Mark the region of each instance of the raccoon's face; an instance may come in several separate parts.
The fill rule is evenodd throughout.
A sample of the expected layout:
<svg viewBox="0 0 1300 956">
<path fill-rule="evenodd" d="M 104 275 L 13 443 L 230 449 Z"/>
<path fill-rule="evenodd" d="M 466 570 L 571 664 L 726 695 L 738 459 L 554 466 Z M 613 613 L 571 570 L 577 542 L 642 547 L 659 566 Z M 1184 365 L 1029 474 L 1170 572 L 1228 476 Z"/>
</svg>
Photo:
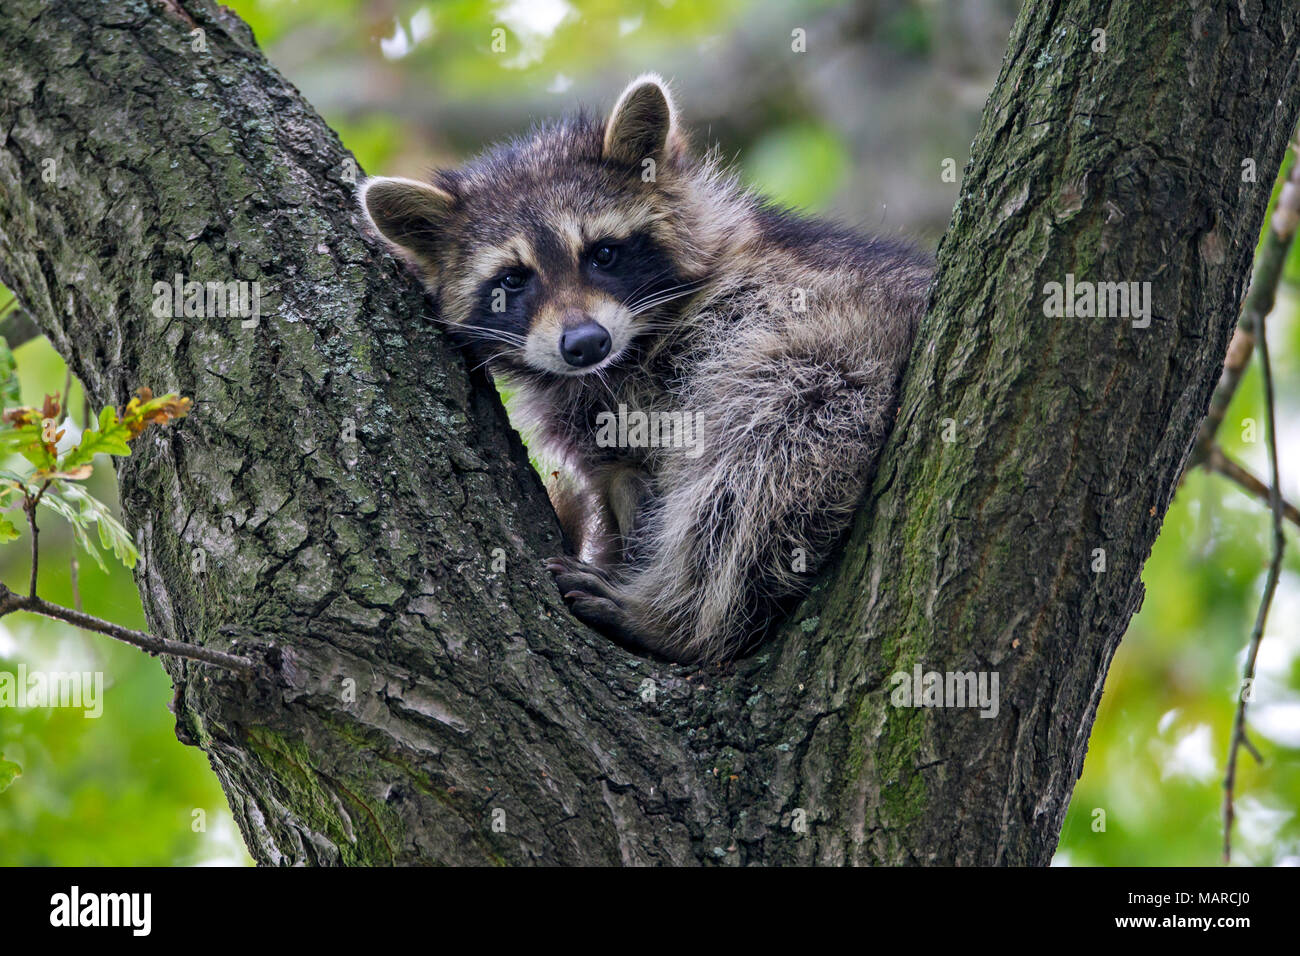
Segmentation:
<svg viewBox="0 0 1300 956">
<path fill-rule="evenodd" d="M 689 270 L 679 265 L 690 253 L 677 174 L 686 153 L 667 91 L 658 78 L 643 78 L 627 87 L 606 124 L 578 118 L 535 132 L 531 138 L 494 149 L 461 170 L 437 173 L 432 183 L 380 178 L 368 179 L 361 189 L 362 204 L 377 230 L 421 269 L 445 319 L 455 325 L 498 369 L 521 374 L 570 377 L 602 372 L 630 356 L 644 339 L 662 330 L 663 310 L 698 289 Z"/>
</svg>

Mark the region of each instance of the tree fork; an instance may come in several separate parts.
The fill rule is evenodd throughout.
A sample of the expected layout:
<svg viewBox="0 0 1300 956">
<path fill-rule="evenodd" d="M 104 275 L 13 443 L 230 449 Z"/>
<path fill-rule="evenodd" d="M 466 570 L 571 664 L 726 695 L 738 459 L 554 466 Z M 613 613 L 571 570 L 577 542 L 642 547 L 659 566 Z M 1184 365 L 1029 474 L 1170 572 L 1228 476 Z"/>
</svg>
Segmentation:
<svg viewBox="0 0 1300 956">
<path fill-rule="evenodd" d="M 179 733 L 207 751 L 254 857 L 263 863 L 1047 863 L 1053 852 L 1112 654 L 1142 595 L 1139 577 L 1221 370 L 1272 181 L 1300 109 L 1300 10 L 1292 4 L 1056 1 L 1022 9 L 977 138 L 904 389 L 897 429 L 841 558 L 787 623 L 753 656 L 728 667 L 684 668 L 631 656 L 569 618 L 542 565 L 562 544 L 545 495 L 489 384 L 443 341 L 416 282 L 363 233 L 352 195 L 351 159 L 328 127 L 262 57 L 243 23 L 213 3 L 6 0 L 0 19 L 0 275 L 100 404 L 121 403 L 141 384 L 196 398 L 185 425 L 150 437 L 118 470 L 125 516 L 144 556 L 136 575 L 153 635 L 222 650 L 245 640 L 278 653 L 277 679 L 254 685 L 170 660 Z M 1153 321 L 1044 318 L 1042 288 L 1070 274 L 1087 281 L 1151 281 Z M 891 706 L 892 674 L 924 670 L 998 672 L 999 714 Z M 262 321 L 154 316 L 154 282 L 261 281 Z M 1255 160 L 1259 182 L 1242 182 L 1242 160 Z"/>
</svg>

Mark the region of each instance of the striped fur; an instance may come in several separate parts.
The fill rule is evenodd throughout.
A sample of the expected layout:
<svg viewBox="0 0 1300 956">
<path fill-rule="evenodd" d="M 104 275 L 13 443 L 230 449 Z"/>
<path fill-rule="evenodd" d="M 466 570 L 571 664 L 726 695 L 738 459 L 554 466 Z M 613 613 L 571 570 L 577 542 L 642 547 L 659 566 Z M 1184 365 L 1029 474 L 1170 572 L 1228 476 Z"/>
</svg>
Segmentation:
<svg viewBox="0 0 1300 956">
<path fill-rule="evenodd" d="M 374 178 L 362 185 L 361 203 L 378 231 L 422 272 L 443 313 L 471 350 L 518 391 L 514 412 L 536 452 L 560 472 L 551 495 L 579 554 L 547 562 L 574 614 L 613 638 L 682 662 L 732 657 L 758 638 L 787 600 L 801 593 L 834 549 L 863 493 L 893 419 L 897 387 L 925 302 L 932 264 L 916 250 L 777 209 L 741 188 L 712 154 L 692 155 L 665 84 L 649 75 L 630 84 L 606 123 L 580 116 L 547 126 L 426 183 Z M 701 427 L 690 447 L 603 447 L 601 426 L 621 408 L 634 413 L 688 413 Z M 610 353 L 594 365 L 574 369 L 561 355 L 560 336 L 593 320 L 609 333 Z M 612 265 L 599 264 L 612 248 Z"/>
</svg>

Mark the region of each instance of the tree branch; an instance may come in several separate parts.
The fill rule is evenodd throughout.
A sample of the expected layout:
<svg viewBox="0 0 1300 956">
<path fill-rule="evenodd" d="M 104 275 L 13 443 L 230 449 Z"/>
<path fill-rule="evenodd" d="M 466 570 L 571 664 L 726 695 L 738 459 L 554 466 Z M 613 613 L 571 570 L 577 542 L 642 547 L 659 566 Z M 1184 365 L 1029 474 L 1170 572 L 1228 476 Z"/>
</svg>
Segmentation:
<svg viewBox="0 0 1300 956">
<path fill-rule="evenodd" d="M 1230 863 L 1232 826 L 1234 821 L 1236 769 L 1239 749 L 1246 741 L 1245 717 L 1248 701 L 1247 686 L 1253 687 L 1257 658 L 1270 608 L 1281 572 L 1285 543 L 1282 527 L 1284 511 L 1284 504 L 1281 494 L 1276 435 L 1274 389 L 1266 331 L 1266 312 L 1257 316 L 1259 350 L 1264 382 L 1266 425 L 1271 477 L 1269 495 L 1272 518 L 1272 557 L 1250 641 L 1231 739 L 1224 781 L 1224 831 L 1223 860 Z M 1258 761 L 1260 753 L 1252 746 L 1248 746 Z"/>
<path fill-rule="evenodd" d="M 17 304 L 17 299 L 13 298 L 0 315 L 0 335 L 12 350 L 41 335 L 40 330 L 28 312 Z"/>
<path fill-rule="evenodd" d="M 85 630 L 103 634 L 151 653 L 193 660 L 218 666 L 247 675 L 255 674 L 256 666 L 251 659 L 208 648 L 184 644 L 118 625 L 75 610 L 56 605 L 32 595 L 24 597 L 0 583 L 0 617 L 16 611 L 26 611 L 74 625 Z"/>
<path fill-rule="evenodd" d="M 38 545 L 39 531 L 36 520 L 34 502 L 30 499 L 25 499 L 23 505 L 28 521 L 31 538 L 31 547 L 29 587 L 28 593 L 30 598 L 36 598 L 39 557 L 39 549 Z"/>
<path fill-rule="evenodd" d="M 1206 468 L 1228 478 L 1250 494 L 1271 505 L 1273 493 L 1272 489 L 1242 465 L 1227 456 L 1220 446 L 1213 444 L 1204 463 Z M 1300 527 L 1300 511 L 1292 503 L 1282 499 L 1282 510 L 1284 517 Z"/>
<path fill-rule="evenodd" d="M 1300 161 L 1293 161 L 1269 222 L 1269 226 L 1256 258 L 1250 286 L 1237 327 L 1232 338 L 1220 380 L 1212 397 L 1209 410 L 1201 426 L 1187 469 L 1205 464 L 1215 443 L 1215 438 L 1252 356 L 1258 330 L 1275 305 L 1277 292 L 1300 219 Z M 1291 148 L 1294 153 L 1298 147 L 1293 140 Z"/>
</svg>

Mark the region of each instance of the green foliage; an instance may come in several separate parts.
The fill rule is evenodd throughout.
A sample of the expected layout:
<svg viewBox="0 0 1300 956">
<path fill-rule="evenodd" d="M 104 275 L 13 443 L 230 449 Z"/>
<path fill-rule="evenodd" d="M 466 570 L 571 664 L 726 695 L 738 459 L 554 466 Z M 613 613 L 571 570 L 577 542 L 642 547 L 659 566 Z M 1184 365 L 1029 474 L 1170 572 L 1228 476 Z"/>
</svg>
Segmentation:
<svg viewBox="0 0 1300 956">
<path fill-rule="evenodd" d="M 9 788 L 14 781 L 22 772 L 21 767 L 16 763 L 4 759 L 4 754 L 0 751 L 0 794 Z"/>
<path fill-rule="evenodd" d="M 1244 652 L 1256 613 L 1271 552 L 1271 518 L 1265 505 L 1222 478 L 1198 470 L 1186 476 L 1142 574 L 1147 594 L 1112 663 L 1089 744 L 1088 754 L 1064 824 L 1058 860 L 1081 865 L 1213 865 L 1219 861 L 1222 841 L 1222 781 L 1241 680 Z M 1300 858 L 1300 739 L 1290 712 L 1300 700 L 1300 643 L 1293 617 L 1300 608 L 1300 551 L 1294 526 L 1288 526 L 1284 572 L 1265 635 L 1255 696 L 1247 712 L 1247 725 L 1265 761 L 1259 765 L 1244 749 L 1239 756 L 1233 861 L 1267 865 Z M 1218 434 L 1226 453 L 1266 476 L 1261 374 L 1256 361 L 1245 376 Z M 1293 333 L 1300 323 L 1295 292 L 1284 287 L 1269 326 L 1281 424 L 1300 420 L 1300 351 Z M 1300 463 L 1284 433 L 1281 449 L 1283 489 L 1296 489 Z"/>
<path fill-rule="evenodd" d="M 201 751 L 178 742 L 168 704 L 174 691 L 158 660 L 133 648 L 45 618 L 19 612 L 0 618 L 0 672 L 17 675 L 19 668 L 100 672 L 104 681 L 102 716 L 92 720 L 72 707 L 0 708 L 0 865 L 140 865 L 245 864 L 249 862 L 218 783 Z M 86 612 L 131 628 L 146 627 L 133 576 L 122 563 L 81 564 L 74 593 L 72 563 L 79 552 L 77 524 L 42 521 L 40 594 L 55 603 L 73 607 L 79 594 Z M 66 368 L 43 338 L 14 349 L 23 395 L 9 405 L 39 404 L 45 392 L 63 388 Z M 79 491 L 111 515 L 117 511 L 113 469 L 97 466 L 88 478 L 71 483 L 70 507 L 84 508 Z M 0 578 L 16 589 L 26 590 L 30 551 L 24 520 L 15 529 L 22 538 L 0 549 Z M 73 381 L 71 409 L 82 408 L 80 387 Z M 70 439 L 77 427 L 69 422 Z"/>
<path fill-rule="evenodd" d="M 882 32 L 885 42 L 900 52 L 913 56 L 922 57 L 931 51 L 933 26 L 930 21 L 931 16 L 926 6 L 916 1 L 903 5 L 887 18 L 882 26 Z"/>
<path fill-rule="evenodd" d="M 824 209 L 837 192 L 849 167 L 848 151 L 834 132 L 818 124 L 802 123 L 779 128 L 763 136 L 750 151 L 745 161 L 746 177 L 760 192 L 783 205 L 814 212 Z"/>
<path fill-rule="evenodd" d="M 17 364 L 13 354 L 4 338 L 0 336 L 0 408 L 7 408 L 21 405 L 21 387 L 17 372 Z"/>
<path fill-rule="evenodd" d="M 512 105 L 521 89 L 561 91 L 576 79 L 615 67 L 622 79 L 642 70 L 661 69 L 665 51 L 705 45 L 736 23 L 754 6 L 753 0 L 715 0 L 709 4 L 655 0 L 518 0 L 509 3 L 480 0 L 409 0 L 380 4 L 354 0 L 327 0 L 290 4 L 277 0 L 233 0 L 228 5 L 252 27 L 257 41 L 275 62 L 278 49 L 299 49 L 304 37 L 311 54 L 305 64 L 301 53 L 290 54 L 302 73 L 315 77 L 330 93 L 312 99 L 365 169 L 386 171 L 411 140 L 412 126 L 418 125 L 427 99 L 443 104 L 459 101 L 476 119 Z M 403 124 L 389 114 L 351 109 L 356 98 L 337 93 L 349 80 L 407 91 L 413 107 Z M 420 142 L 418 163 L 427 164 L 438 149 Z M 444 143 L 457 149 L 476 148 L 483 143 L 472 135 L 466 142 Z M 805 11 L 826 4 L 794 4 Z M 452 137 L 457 131 L 443 129 L 437 134 Z"/>
<path fill-rule="evenodd" d="M 120 414 L 111 405 L 100 412 L 97 430 L 82 432 L 79 442 L 61 451 L 57 445 L 65 434 L 60 402 L 48 394 L 41 409 L 25 406 L 6 408 L 0 420 L 0 456 L 17 454 L 26 459 L 32 469 L 24 473 L 0 469 L 0 508 L 31 510 L 41 505 L 70 523 L 79 545 L 103 568 L 103 558 L 87 532 L 92 526 L 97 527 L 99 542 L 127 566 L 133 568 L 139 556 L 129 535 L 107 507 L 78 484 L 92 474 L 95 455 L 129 456 L 129 443 L 151 424 L 165 424 L 187 415 L 191 402 L 174 394 L 156 397 L 144 387 Z M 0 386 L 7 395 L 21 392 L 11 353 L 0 337 L 0 359 L 10 354 L 9 375 Z M 17 538 L 17 528 L 9 518 L 0 519 L 0 542 Z"/>
<path fill-rule="evenodd" d="M 659 49 L 719 30 L 752 5 L 748 0 L 715 0 L 709 3 L 665 3 L 658 0 L 572 0 L 562 3 L 539 0 L 505 3 L 476 0 L 447 0 L 434 4 L 417 0 L 405 0 L 368 9 L 354 0 L 317 0 L 313 3 L 289 5 L 273 0 L 235 0 L 229 5 L 249 23 L 262 46 L 272 46 L 306 26 L 311 26 L 319 55 L 333 59 L 379 53 L 384 40 L 393 62 L 403 61 L 403 72 L 417 76 L 432 89 L 471 90 L 481 94 L 517 90 L 521 83 L 546 85 L 559 67 L 574 73 L 595 65 L 615 49 L 625 56 L 638 49 Z"/>
<path fill-rule="evenodd" d="M 102 571 L 106 568 L 100 552 L 88 535 L 90 525 L 97 527 L 99 542 L 105 550 L 110 550 L 127 568 L 134 568 L 139 556 L 127 531 L 113 516 L 105 505 L 79 485 L 68 483 L 61 483 L 47 488 L 38 503 L 56 513 L 69 523 L 79 546 L 94 559 Z"/>
<path fill-rule="evenodd" d="M 0 796 L 0 866 L 135 865 L 190 865 L 206 863 L 242 863 L 247 860 L 219 786 L 202 752 L 179 744 L 168 705 L 171 683 L 155 658 L 97 635 L 86 635 L 57 622 L 11 614 L 0 627 L 0 670 L 14 675 L 22 664 L 31 669 L 97 672 L 103 674 L 102 717 L 89 719 L 80 709 L 64 707 L 0 708 L 0 745 L 5 761 L 22 766 L 22 772 Z M 130 573 L 114 564 L 106 575 L 86 568 L 79 583 L 87 610 L 131 627 L 143 624 Z M 63 603 L 72 603 L 65 562 L 55 563 L 43 554 L 42 587 Z M 196 810 L 203 810 L 205 829 L 196 829 Z"/>
</svg>

